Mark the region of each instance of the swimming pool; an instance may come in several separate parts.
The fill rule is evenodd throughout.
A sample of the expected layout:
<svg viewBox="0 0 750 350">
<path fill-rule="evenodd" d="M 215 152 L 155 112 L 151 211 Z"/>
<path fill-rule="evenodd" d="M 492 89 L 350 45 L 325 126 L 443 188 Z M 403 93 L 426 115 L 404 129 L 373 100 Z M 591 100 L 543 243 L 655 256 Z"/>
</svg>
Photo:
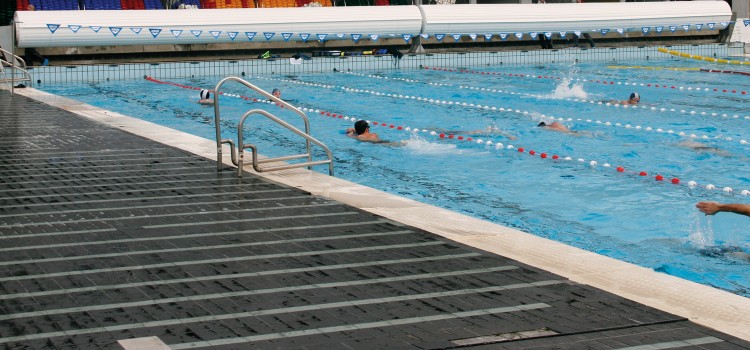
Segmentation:
<svg viewBox="0 0 750 350">
<path fill-rule="evenodd" d="M 696 71 L 709 65 L 695 61 L 629 62 L 627 67 L 596 63 L 570 63 L 512 67 L 490 66 L 455 68 L 430 67 L 420 70 L 347 72 L 343 73 L 247 76 L 247 80 L 267 90 L 278 87 L 292 104 L 305 108 L 311 123 L 313 135 L 333 149 L 337 177 L 493 222 L 742 295 L 750 296 L 749 262 L 726 252 L 750 251 L 747 217 L 728 214 L 707 218 L 697 212 L 693 204 L 701 200 L 748 202 L 748 147 L 750 118 L 745 113 L 750 83 L 747 76 Z M 199 92 L 184 87 L 211 88 L 224 76 L 206 76 L 188 79 L 159 80 L 165 84 L 144 80 L 42 86 L 44 90 L 214 140 L 213 109 L 196 103 Z M 266 155 L 274 156 L 302 150 L 295 138 L 261 119 L 250 119 L 246 137 Z M 231 132 L 244 111 L 259 106 L 300 125 L 290 112 L 239 97 L 257 97 L 237 86 L 226 85 L 229 95 L 221 98 L 225 137 L 235 139 Z M 367 119 L 380 137 L 403 145 L 382 145 L 358 142 L 343 135 L 356 119 Z M 558 119 L 579 133 L 567 134 L 537 128 L 537 122 Z M 606 103 L 611 99 L 624 100 L 633 90 L 641 93 L 642 103 L 636 108 Z M 685 140 L 704 144 L 706 148 L 697 150 L 687 147 Z"/>
</svg>

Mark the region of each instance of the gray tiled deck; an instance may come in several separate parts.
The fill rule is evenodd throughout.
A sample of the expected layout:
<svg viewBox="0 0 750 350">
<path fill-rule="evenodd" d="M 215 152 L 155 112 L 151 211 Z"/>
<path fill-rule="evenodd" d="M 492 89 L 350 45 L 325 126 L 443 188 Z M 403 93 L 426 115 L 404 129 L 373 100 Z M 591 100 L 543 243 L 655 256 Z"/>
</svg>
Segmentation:
<svg viewBox="0 0 750 350">
<path fill-rule="evenodd" d="M 462 245 L 433 234 L 384 219 L 349 206 L 249 175 L 239 180 L 231 169 L 216 172 L 216 162 L 102 125 L 27 98 L 0 91 L 0 349 L 120 349 L 116 340 L 155 336 L 174 349 L 201 347 L 217 349 L 277 348 L 288 349 L 442 349 L 449 348 L 506 349 L 576 348 L 583 349 L 749 349 L 750 343 L 701 326 L 687 320 L 506 258 Z"/>
</svg>

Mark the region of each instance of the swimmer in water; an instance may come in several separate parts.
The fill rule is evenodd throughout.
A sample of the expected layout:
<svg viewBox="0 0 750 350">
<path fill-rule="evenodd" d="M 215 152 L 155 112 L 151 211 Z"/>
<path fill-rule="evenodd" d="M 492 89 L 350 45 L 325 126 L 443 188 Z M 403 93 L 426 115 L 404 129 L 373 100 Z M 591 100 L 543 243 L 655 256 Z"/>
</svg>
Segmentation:
<svg viewBox="0 0 750 350">
<path fill-rule="evenodd" d="M 200 99 L 198 103 L 207 105 L 211 105 L 215 102 L 210 98 L 210 94 L 209 90 L 203 89 L 200 92 Z"/>
<path fill-rule="evenodd" d="M 730 153 L 722 149 L 715 147 L 709 146 L 703 143 L 690 140 L 683 140 L 677 144 L 678 146 L 693 150 L 699 153 L 707 153 L 725 157 L 731 156 Z"/>
<path fill-rule="evenodd" d="M 370 132 L 370 128 L 368 123 L 364 120 L 359 120 L 354 124 L 354 128 L 348 128 L 346 131 L 346 135 L 350 137 L 355 138 L 361 141 L 374 142 L 382 142 L 378 135 Z"/>
<path fill-rule="evenodd" d="M 628 100 L 621 100 L 623 101 L 617 100 L 612 100 L 608 102 L 612 104 L 629 105 L 636 105 L 640 103 L 640 95 L 636 92 L 632 92 L 634 93 L 631 93 Z"/>
<path fill-rule="evenodd" d="M 405 145 L 405 142 L 392 142 L 381 140 L 377 134 L 370 132 L 370 128 L 368 123 L 364 120 L 359 120 L 354 124 L 354 128 L 348 128 L 346 131 L 346 135 L 356 139 L 362 141 L 381 144 L 385 144 L 393 146 L 401 146 Z"/>
<path fill-rule="evenodd" d="M 490 136 L 499 135 L 506 138 L 510 140 L 516 140 L 517 137 L 509 133 L 503 131 L 493 125 L 490 125 L 482 129 L 480 129 L 469 131 L 459 131 L 444 129 L 436 128 L 426 129 L 432 131 L 439 133 L 459 135 L 479 135 Z"/>
<path fill-rule="evenodd" d="M 541 122 L 536 126 L 538 127 L 542 127 L 542 128 L 560 132 L 569 133 L 574 133 L 574 131 L 572 131 L 567 127 L 561 123 L 557 122 L 552 122 L 548 124 L 545 122 Z"/>
</svg>

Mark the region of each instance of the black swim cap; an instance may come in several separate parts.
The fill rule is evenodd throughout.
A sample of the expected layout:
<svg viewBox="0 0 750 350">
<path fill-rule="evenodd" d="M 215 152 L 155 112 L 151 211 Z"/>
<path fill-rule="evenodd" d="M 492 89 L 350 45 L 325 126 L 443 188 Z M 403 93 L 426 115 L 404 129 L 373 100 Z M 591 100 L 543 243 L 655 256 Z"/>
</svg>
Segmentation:
<svg viewBox="0 0 750 350">
<path fill-rule="evenodd" d="M 361 135 L 362 134 L 369 128 L 369 124 L 364 120 L 358 120 L 354 125 L 355 131 L 357 135 Z"/>
</svg>

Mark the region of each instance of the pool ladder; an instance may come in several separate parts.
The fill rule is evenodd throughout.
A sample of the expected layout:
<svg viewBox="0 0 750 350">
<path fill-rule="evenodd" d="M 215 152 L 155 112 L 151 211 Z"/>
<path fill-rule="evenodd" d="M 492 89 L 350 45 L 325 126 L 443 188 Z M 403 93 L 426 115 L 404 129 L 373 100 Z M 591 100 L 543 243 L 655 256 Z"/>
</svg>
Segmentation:
<svg viewBox="0 0 750 350">
<path fill-rule="evenodd" d="M 227 143 L 230 147 L 231 162 L 237 167 L 237 176 L 242 177 L 245 149 L 250 149 L 252 156 L 252 164 L 255 171 L 260 172 L 267 172 L 302 167 L 310 169 L 315 165 L 328 164 L 329 175 L 333 176 L 333 157 L 329 148 L 324 144 L 310 135 L 310 126 L 306 114 L 290 104 L 238 77 L 227 77 L 220 81 L 214 89 L 213 99 L 214 105 L 217 151 L 217 169 L 222 170 L 222 145 Z M 260 109 L 252 109 L 244 113 L 239 122 L 237 132 L 238 136 L 236 150 L 234 142 L 229 139 L 222 139 L 221 128 L 220 103 L 221 88 L 228 81 L 236 81 L 282 107 L 291 110 L 300 116 L 304 122 L 305 130 L 301 130 L 267 111 Z M 306 146 L 306 153 L 259 159 L 257 146 L 251 143 L 244 143 L 243 128 L 245 120 L 252 115 L 261 115 L 273 121 L 303 138 Z M 318 160 L 312 160 L 312 144 L 319 146 L 327 155 L 326 159 Z M 303 159 L 307 158 L 305 162 L 286 163 L 290 160 Z M 282 162 L 282 164 L 267 164 Z"/>
<path fill-rule="evenodd" d="M 0 48 L 1 55 L 0 56 L 0 75 L 2 75 L 1 80 L 8 85 L 8 88 L 12 94 L 16 82 L 32 82 L 31 74 L 27 70 L 25 61 L 20 57 L 4 49 Z M 6 57 L 10 57 L 10 61 L 6 61 Z M 5 70 L 9 67 L 8 71 Z"/>
</svg>

